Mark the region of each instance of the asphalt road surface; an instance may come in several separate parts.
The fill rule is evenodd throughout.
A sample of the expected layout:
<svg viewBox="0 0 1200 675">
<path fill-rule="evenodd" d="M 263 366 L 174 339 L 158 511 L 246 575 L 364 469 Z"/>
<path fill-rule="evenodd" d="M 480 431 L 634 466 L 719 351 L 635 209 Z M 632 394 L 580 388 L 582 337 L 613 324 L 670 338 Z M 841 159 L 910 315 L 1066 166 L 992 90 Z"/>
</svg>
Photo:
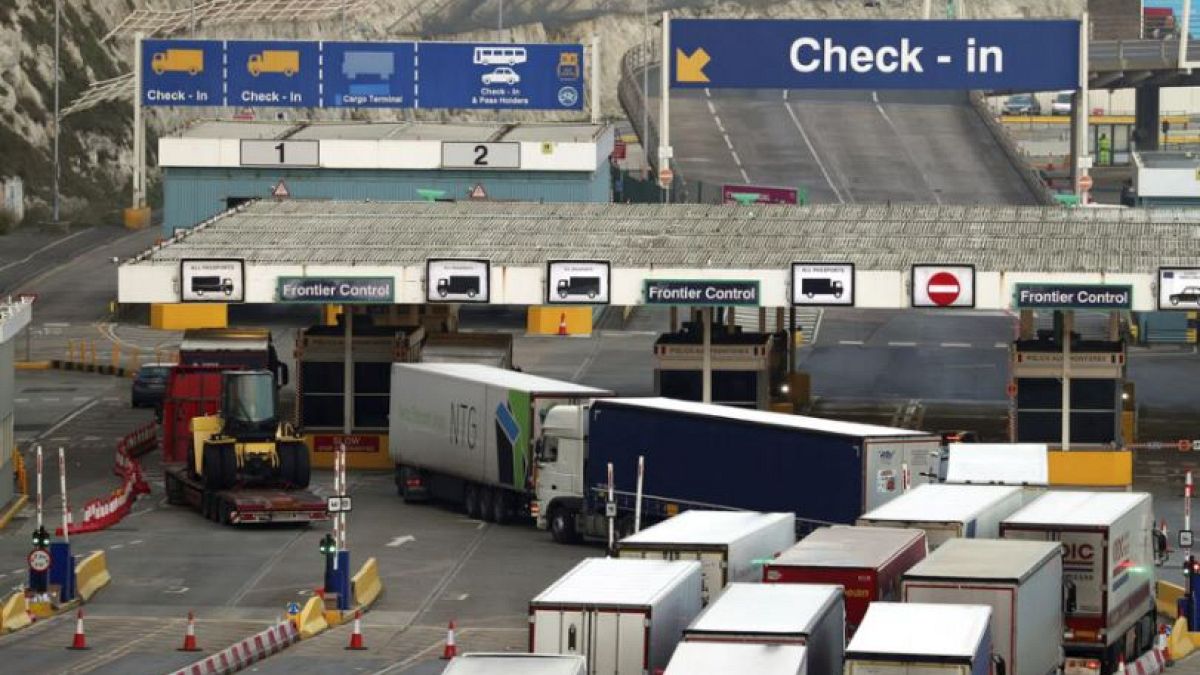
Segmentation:
<svg viewBox="0 0 1200 675">
<path fill-rule="evenodd" d="M 678 90 L 671 93 L 671 141 L 680 173 L 687 182 L 706 182 L 705 190 L 716 189 L 725 182 L 805 188 L 812 203 L 888 203 L 913 202 L 958 205 L 982 204 L 1020 205 L 1037 203 L 962 92 L 915 91 L 735 90 Z M 657 85 L 651 84 L 651 115 L 658 116 Z"/>
</svg>

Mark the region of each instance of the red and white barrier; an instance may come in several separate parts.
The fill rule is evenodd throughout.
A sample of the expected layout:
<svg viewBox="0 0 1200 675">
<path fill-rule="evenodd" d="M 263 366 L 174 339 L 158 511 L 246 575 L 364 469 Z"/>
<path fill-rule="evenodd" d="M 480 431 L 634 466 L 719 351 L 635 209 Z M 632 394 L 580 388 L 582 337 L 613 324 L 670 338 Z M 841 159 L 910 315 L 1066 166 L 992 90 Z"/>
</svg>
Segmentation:
<svg viewBox="0 0 1200 675">
<path fill-rule="evenodd" d="M 245 639 L 221 651 L 174 672 L 170 675 L 205 675 L 218 674 L 225 675 L 236 672 L 266 658 L 299 641 L 299 632 L 295 625 L 289 621 L 277 625 Z"/>
<path fill-rule="evenodd" d="M 153 424 L 141 427 L 121 440 L 118 444 L 114 461 L 114 473 L 122 479 L 122 484 L 107 496 L 93 499 L 84 504 L 82 521 L 77 524 L 72 521 L 68 527 L 68 535 L 99 531 L 115 524 L 124 518 L 131 510 L 138 496 L 150 493 L 150 488 L 144 479 L 140 465 L 136 459 L 134 453 L 155 441 L 157 432 Z M 62 536 L 62 527 L 56 529 L 56 534 Z"/>
<path fill-rule="evenodd" d="M 1126 672 L 1130 675 L 1157 675 L 1165 670 L 1166 666 L 1165 659 L 1161 651 L 1157 649 L 1151 649 L 1131 664 L 1127 665 Z"/>
</svg>

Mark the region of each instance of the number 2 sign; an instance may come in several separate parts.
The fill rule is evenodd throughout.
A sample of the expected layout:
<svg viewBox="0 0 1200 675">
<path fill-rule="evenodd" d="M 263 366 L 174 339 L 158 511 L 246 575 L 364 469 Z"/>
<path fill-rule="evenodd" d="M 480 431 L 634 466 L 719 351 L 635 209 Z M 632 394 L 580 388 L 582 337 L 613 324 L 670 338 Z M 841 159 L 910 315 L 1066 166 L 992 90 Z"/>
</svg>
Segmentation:
<svg viewBox="0 0 1200 675">
<path fill-rule="evenodd" d="M 443 142 L 442 147 L 442 168 L 495 169 L 520 169 L 520 142 Z"/>
</svg>

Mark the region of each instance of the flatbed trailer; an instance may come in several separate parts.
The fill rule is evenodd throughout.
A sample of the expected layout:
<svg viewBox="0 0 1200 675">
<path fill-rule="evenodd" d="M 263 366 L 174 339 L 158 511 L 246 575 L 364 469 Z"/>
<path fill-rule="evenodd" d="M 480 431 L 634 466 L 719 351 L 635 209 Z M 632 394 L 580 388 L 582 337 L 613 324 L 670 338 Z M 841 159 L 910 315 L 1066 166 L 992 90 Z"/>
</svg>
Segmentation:
<svg viewBox="0 0 1200 675">
<path fill-rule="evenodd" d="M 276 488 L 236 488 L 225 490 L 207 490 L 201 480 L 190 476 L 185 464 L 164 465 L 165 490 L 169 504 L 190 506 L 209 520 L 228 525 L 259 523 L 310 523 L 329 519 L 325 500 L 308 490 L 287 490 Z"/>
</svg>

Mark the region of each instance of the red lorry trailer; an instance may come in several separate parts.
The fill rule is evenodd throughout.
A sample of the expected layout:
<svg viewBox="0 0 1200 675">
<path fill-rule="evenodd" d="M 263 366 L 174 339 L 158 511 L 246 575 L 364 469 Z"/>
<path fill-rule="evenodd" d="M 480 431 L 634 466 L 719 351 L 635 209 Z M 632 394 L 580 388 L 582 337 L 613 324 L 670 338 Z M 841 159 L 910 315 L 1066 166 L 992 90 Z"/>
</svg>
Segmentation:
<svg viewBox="0 0 1200 675">
<path fill-rule="evenodd" d="M 818 529 L 764 565 L 762 578 L 765 583 L 841 584 L 845 590 L 846 637 L 852 637 L 872 601 L 899 601 L 902 575 L 927 555 L 926 536 L 922 530 L 880 528 L 853 526 L 832 526 Z"/>
<path fill-rule="evenodd" d="M 247 487 L 240 485 L 227 489 L 213 490 L 207 488 L 202 478 L 194 474 L 190 467 L 192 448 L 191 420 L 196 417 L 217 414 L 220 402 L 222 374 L 226 369 L 216 366 L 177 365 L 173 368 L 168 380 L 163 406 L 162 437 L 164 482 L 168 503 L 176 505 L 189 505 L 210 520 L 231 525 L 253 523 L 304 523 L 329 519 L 325 501 L 308 490 L 264 487 Z"/>
</svg>

